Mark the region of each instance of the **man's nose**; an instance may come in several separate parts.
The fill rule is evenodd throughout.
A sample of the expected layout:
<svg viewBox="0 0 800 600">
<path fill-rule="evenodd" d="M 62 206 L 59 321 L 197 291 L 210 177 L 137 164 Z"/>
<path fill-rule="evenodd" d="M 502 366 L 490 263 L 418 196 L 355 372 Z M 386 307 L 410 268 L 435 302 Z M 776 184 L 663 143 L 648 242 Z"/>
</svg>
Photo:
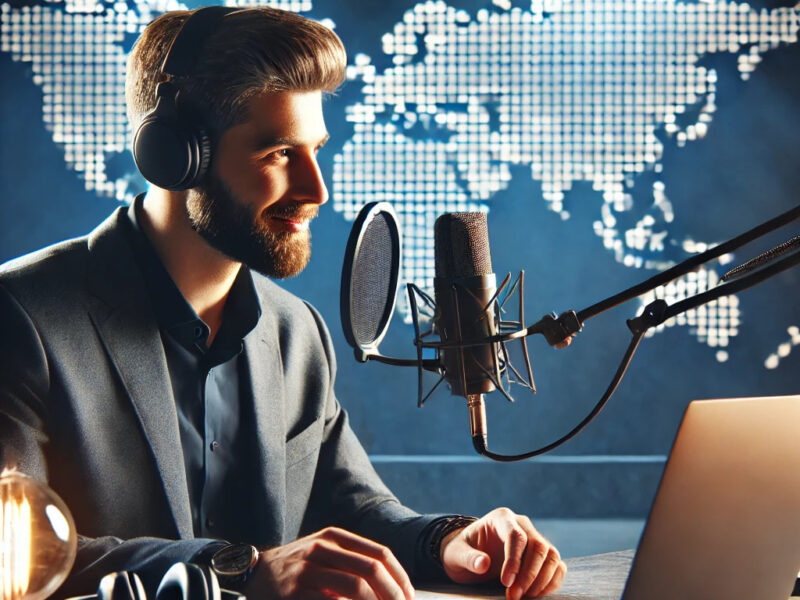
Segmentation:
<svg viewBox="0 0 800 600">
<path fill-rule="evenodd" d="M 302 202 L 312 203 L 320 205 L 326 203 L 329 197 L 329 194 L 320 169 L 319 164 L 315 155 L 309 154 L 300 161 L 297 167 L 296 171 L 293 175 L 295 179 L 293 183 L 295 199 Z"/>
</svg>

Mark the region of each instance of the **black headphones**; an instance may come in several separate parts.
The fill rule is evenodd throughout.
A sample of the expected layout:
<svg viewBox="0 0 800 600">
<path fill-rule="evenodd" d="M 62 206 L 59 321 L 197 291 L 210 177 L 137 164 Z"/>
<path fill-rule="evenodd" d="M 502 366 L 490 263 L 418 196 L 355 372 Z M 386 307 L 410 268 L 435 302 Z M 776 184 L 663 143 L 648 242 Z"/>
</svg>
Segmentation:
<svg viewBox="0 0 800 600">
<path fill-rule="evenodd" d="M 147 180 L 159 187 L 174 191 L 182 191 L 195 186 L 201 182 L 209 166 L 211 155 L 211 140 L 206 127 L 195 112 L 181 108 L 179 89 L 172 81 L 158 83 L 156 90 L 156 105 L 142 120 L 133 138 L 133 155 L 137 168 Z M 195 11 L 186 21 L 170 47 L 161 69 L 162 74 L 169 75 L 173 78 L 191 75 L 204 39 L 212 33 L 226 15 L 242 9 L 222 6 L 210 6 Z"/>
<path fill-rule="evenodd" d="M 155 600 L 246 600 L 245 596 L 237 592 L 220 588 L 216 575 L 211 569 L 188 563 L 175 563 L 164 575 L 156 591 Z M 108 574 L 102 578 L 96 594 L 69 598 L 68 600 L 148 600 L 143 584 L 139 576 L 133 572 L 122 571 Z"/>
</svg>

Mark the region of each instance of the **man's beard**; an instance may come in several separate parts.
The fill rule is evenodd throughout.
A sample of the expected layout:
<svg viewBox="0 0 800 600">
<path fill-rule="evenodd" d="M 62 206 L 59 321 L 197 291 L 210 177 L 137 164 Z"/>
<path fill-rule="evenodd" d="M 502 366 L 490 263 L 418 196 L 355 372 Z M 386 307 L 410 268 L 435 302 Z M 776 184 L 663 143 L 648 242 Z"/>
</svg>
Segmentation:
<svg viewBox="0 0 800 600">
<path fill-rule="evenodd" d="M 265 220 L 271 216 L 286 218 L 313 218 L 317 213 L 317 207 L 295 202 L 271 207 L 260 213 L 239 203 L 230 188 L 214 174 L 209 174 L 204 183 L 189 193 L 186 208 L 193 229 L 214 248 L 231 258 L 269 277 L 281 279 L 295 276 L 304 269 L 311 257 L 310 234 L 308 230 L 297 232 L 270 231 Z"/>
</svg>

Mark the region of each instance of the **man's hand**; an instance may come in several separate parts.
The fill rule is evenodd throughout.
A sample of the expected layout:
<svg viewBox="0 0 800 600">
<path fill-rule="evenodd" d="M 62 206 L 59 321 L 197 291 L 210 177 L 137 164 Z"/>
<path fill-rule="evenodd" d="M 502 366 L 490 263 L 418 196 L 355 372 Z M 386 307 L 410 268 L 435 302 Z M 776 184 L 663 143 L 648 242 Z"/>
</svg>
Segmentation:
<svg viewBox="0 0 800 600">
<path fill-rule="evenodd" d="M 405 571 L 389 549 L 377 543 L 344 530 L 330 527 L 288 544 L 261 552 L 253 575 L 244 590 L 248 598 L 292 599 L 307 600 L 329 600 L 333 598 L 347 598 L 353 600 L 413 600 L 414 590 Z"/>
<path fill-rule="evenodd" d="M 465 583 L 484 582 L 498 577 L 506 589 L 507 600 L 518 600 L 523 596 L 536 597 L 554 592 L 561 584 L 567 569 L 555 547 L 536 530 L 528 517 L 519 515 L 506 508 L 498 508 L 466 527 L 450 534 L 443 540 L 440 551 L 445 572 L 454 582 Z"/>
</svg>

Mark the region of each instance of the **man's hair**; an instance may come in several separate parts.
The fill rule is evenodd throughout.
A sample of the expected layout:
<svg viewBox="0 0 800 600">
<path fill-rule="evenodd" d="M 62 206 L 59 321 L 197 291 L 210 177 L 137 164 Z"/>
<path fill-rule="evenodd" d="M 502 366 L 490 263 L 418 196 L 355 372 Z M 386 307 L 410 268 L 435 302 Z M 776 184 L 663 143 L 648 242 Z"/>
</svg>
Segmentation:
<svg viewBox="0 0 800 600">
<path fill-rule="evenodd" d="M 194 110 L 201 112 L 207 125 L 217 134 L 244 120 L 247 102 L 258 93 L 285 91 L 320 91 L 333 92 L 345 79 L 346 59 L 344 47 L 338 36 L 326 26 L 291 12 L 269 7 L 255 7 L 226 15 L 198 49 L 199 56 L 191 75 L 175 80 L 183 98 L 189 97 Z M 155 105 L 155 91 L 157 84 L 170 78 L 161 72 L 164 59 L 173 41 L 190 15 L 191 11 L 173 11 L 162 15 L 150 23 L 135 44 L 129 58 L 126 80 L 126 101 L 128 118 L 134 128 Z"/>
</svg>

